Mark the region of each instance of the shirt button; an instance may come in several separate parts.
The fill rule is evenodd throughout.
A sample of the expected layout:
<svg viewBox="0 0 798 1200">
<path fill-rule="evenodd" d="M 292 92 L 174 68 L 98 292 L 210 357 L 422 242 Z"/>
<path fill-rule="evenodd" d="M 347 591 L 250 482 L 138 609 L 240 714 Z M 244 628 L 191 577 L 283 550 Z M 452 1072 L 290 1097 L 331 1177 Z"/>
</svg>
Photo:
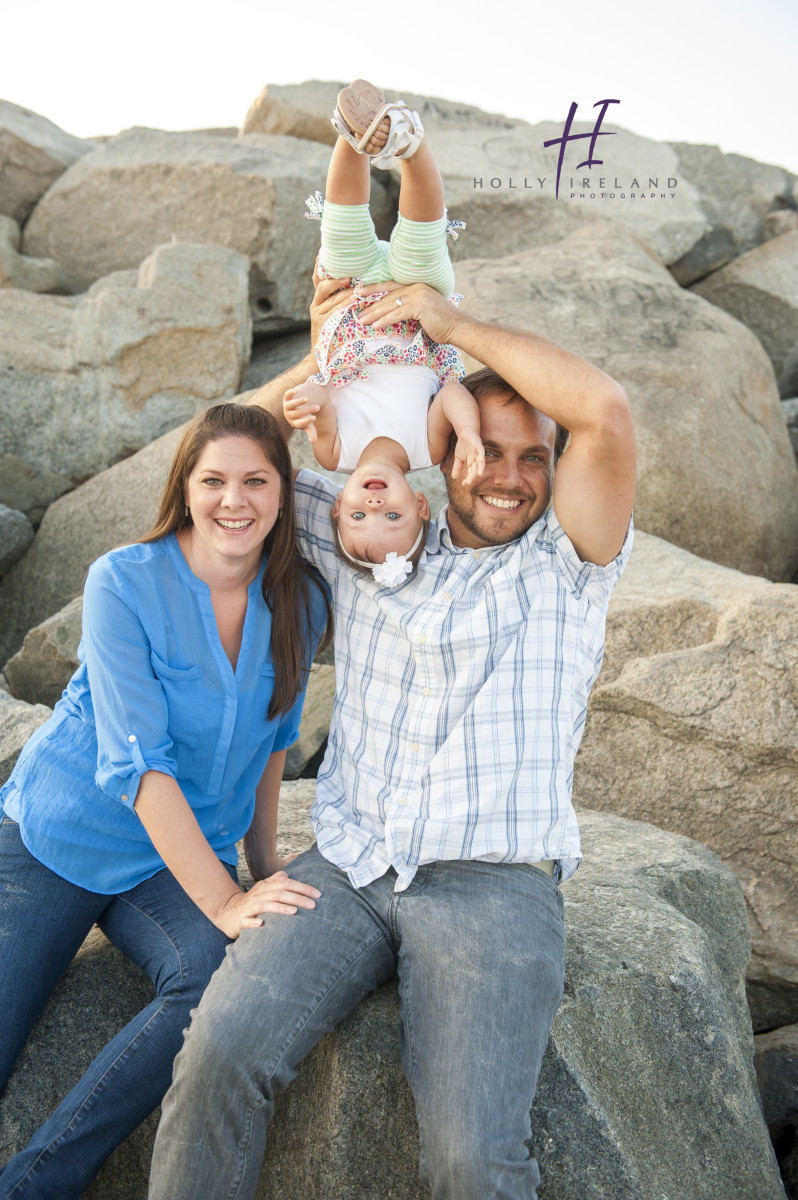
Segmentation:
<svg viewBox="0 0 798 1200">
<path fill-rule="evenodd" d="M 422 633 L 419 638 L 419 642 L 422 644 L 426 642 L 426 636 Z"/>
<path fill-rule="evenodd" d="M 405 806 L 407 802 L 406 798 L 400 798 L 397 803 L 401 806 Z"/>
<path fill-rule="evenodd" d="M 128 742 L 131 743 L 135 743 L 137 739 L 136 740 L 136 736 L 132 734 L 128 736 Z"/>
<path fill-rule="evenodd" d="M 426 696 L 430 694 L 430 688 L 426 687 L 422 689 L 422 694 Z"/>
<path fill-rule="evenodd" d="M 452 594 L 449 592 L 445 592 L 443 597 L 445 601 L 450 602 L 452 599 Z"/>
<path fill-rule="evenodd" d="M 122 794 L 121 796 L 121 800 L 125 802 L 127 802 L 129 798 L 127 794 Z"/>
<path fill-rule="evenodd" d="M 412 743 L 410 747 L 410 750 L 415 752 L 419 750 L 419 744 L 417 743 Z"/>
</svg>

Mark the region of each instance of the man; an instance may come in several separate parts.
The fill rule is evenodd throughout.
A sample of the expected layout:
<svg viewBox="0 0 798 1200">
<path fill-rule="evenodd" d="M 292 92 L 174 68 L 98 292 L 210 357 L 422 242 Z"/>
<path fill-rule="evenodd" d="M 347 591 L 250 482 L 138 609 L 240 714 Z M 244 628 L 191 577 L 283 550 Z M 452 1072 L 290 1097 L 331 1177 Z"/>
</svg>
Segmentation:
<svg viewBox="0 0 798 1200">
<path fill-rule="evenodd" d="M 570 795 L 573 760 L 581 735 L 588 693 L 601 663 L 607 602 L 628 555 L 635 472 L 632 423 L 624 391 L 603 373 L 559 347 L 531 334 L 489 326 L 459 312 L 425 285 L 379 285 L 390 294 L 370 307 L 368 321 L 380 328 L 395 319 L 397 302 L 438 342 L 450 342 L 492 369 L 474 380 L 486 457 L 486 473 L 471 490 L 451 480 L 451 456 L 442 463 L 450 504 L 431 530 L 417 571 L 400 588 L 385 589 L 342 565 L 335 555 L 328 515 L 338 488 L 310 472 L 299 472 L 296 494 L 302 548 L 334 588 L 337 701 L 312 815 L 318 845 L 291 863 L 288 873 L 319 890 L 316 907 L 285 918 L 266 914 L 262 928 L 242 933 L 207 989 L 177 1061 L 153 1160 L 151 1200 L 203 1200 L 254 1196 L 275 1094 L 292 1080 L 305 1053 L 370 991 L 399 971 L 401 985 L 403 1066 L 414 1095 L 421 1136 L 421 1174 L 436 1200 L 534 1199 L 540 1172 L 525 1148 L 539 1068 L 564 981 L 564 940 L 560 881 L 574 873 L 581 855 Z M 324 316 L 337 301 L 330 283 L 317 292 L 317 315 Z M 313 370 L 306 361 L 279 381 L 279 393 Z M 273 387 L 257 398 L 274 406 Z M 563 438 L 560 426 L 571 441 L 557 464 Z"/>
</svg>

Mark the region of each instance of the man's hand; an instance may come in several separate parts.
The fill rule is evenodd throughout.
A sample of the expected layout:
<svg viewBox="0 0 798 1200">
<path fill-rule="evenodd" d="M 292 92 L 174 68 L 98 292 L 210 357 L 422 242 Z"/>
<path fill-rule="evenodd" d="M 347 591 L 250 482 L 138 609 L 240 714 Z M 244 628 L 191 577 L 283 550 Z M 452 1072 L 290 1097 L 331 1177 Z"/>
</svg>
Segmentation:
<svg viewBox="0 0 798 1200">
<path fill-rule="evenodd" d="M 420 283 L 401 285 L 391 281 L 354 289 L 357 296 L 365 296 L 384 291 L 390 294 L 370 305 L 358 316 L 363 324 L 383 329 L 401 320 L 414 319 L 418 320 L 429 337 L 437 343 L 455 342 L 455 329 L 460 322 L 467 319 L 461 316 L 453 305 L 437 291 L 428 285 Z M 398 298 L 402 300 L 401 306 L 397 302 Z"/>
<path fill-rule="evenodd" d="M 318 275 L 314 269 L 313 281 L 315 286 L 315 292 L 310 308 L 310 318 L 311 328 L 310 332 L 312 348 L 316 346 L 323 327 L 330 315 L 339 309 L 345 308 L 351 301 L 354 291 L 348 284 L 349 280 L 341 279 L 329 279 L 319 280 Z"/>
</svg>

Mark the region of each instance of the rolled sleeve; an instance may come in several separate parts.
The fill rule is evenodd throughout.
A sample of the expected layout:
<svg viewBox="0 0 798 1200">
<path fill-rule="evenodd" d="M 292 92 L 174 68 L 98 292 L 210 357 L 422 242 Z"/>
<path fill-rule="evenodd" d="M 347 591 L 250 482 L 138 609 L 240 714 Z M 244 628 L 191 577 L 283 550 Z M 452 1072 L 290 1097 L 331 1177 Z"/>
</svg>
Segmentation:
<svg viewBox="0 0 798 1200">
<path fill-rule="evenodd" d="M 132 808 L 142 775 L 151 769 L 175 777 L 176 771 L 172 740 L 169 736 L 167 703 L 162 686 L 152 668 L 150 642 L 126 591 L 125 584 L 108 561 L 100 560 L 90 570 L 84 593 L 82 649 L 90 688 L 98 747 L 95 783 L 107 795 Z"/>
<path fill-rule="evenodd" d="M 559 572 L 566 578 L 573 593 L 591 603 L 606 603 L 620 579 L 631 552 L 634 533 L 633 519 L 630 519 L 624 542 L 618 554 L 611 562 L 604 566 L 581 560 L 567 535 L 560 525 L 552 507 L 547 515 L 547 527 Z"/>
</svg>

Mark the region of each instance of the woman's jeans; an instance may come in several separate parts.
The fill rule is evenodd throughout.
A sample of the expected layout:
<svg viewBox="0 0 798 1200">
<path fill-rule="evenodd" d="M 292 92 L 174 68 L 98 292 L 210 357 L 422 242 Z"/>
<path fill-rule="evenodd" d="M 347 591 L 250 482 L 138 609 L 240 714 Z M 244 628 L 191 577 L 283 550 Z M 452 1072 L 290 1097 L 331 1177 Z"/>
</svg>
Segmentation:
<svg viewBox="0 0 798 1200">
<path fill-rule="evenodd" d="M 103 1050 L 45 1124 L 0 1173 L 1 1200 L 71 1200 L 84 1192 L 109 1154 L 159 1104 L 170 1083 L 173 1060 L 182 1043 L 184 1031 L 212 973 L 222 960 L 229 940 L 198 909 L 166 869 L 118 897 L 97 894 L 71 884 L 38 862 L 23 845 L 17 824 L 4 817 L 0 829 L 0 1085 L 4 1086 L 28 1035 L 49 994 L 95 922 L 130 960 L 145 970 L 156 988 L 156 997 Z"/>
<path fill-rule="evenodd" d="M 563 992 L 564 934 L 561 894 L 552 879 L 535 867 L 466 861 L 440 862 L 421 867 L 407 890 L 396 894 L 394 870 L 359 890 L 314 847 L 289 865 L 288 872 L 322 891 L 314 910 L 299 910 L 296 916 L 265 915 L 263 927 L 244 931 L 211 981 L 176 1060 L 173 1085 L 165 1100 L 153 1160 L 150 1200 L 248 1200 L 255 1194 L 276 1094 L 296 1077 L 298 1063 L 366 994 L 399 971 L 402 1062 L 415 1099 L 421 1142 L 421 1174 L 436 1200 L 534 1200 L 539 1176 L 537 1165 L 524 1144 L 530 1135 L 530 1110 L 550 1026 Z"/>
</svg>

